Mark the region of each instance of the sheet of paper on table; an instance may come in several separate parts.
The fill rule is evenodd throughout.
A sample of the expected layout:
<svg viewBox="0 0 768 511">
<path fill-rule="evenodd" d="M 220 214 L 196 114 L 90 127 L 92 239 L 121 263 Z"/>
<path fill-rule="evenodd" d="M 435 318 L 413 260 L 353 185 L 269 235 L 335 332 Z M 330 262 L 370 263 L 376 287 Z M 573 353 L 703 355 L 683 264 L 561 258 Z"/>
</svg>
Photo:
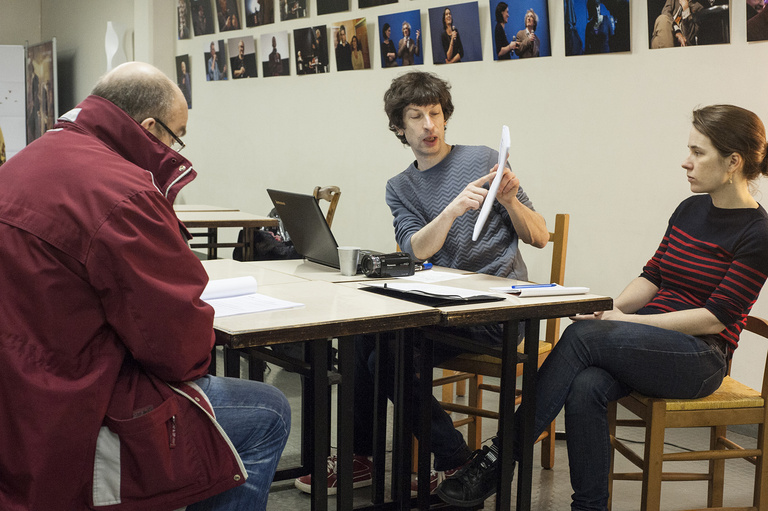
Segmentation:
<svg viewBox="0 0 768 511">
<path fill-rule="evenodd" d="M 201 296 L 202 300 L 206 302 L 214 308 L 216 318 L 236 315 L 300 307 L 304 304 L 279 299 L 256 293 L 257 285 L 255 278 L 247 276 L 225 279 L 213 280 L 209 282 Z"/>
</svg>

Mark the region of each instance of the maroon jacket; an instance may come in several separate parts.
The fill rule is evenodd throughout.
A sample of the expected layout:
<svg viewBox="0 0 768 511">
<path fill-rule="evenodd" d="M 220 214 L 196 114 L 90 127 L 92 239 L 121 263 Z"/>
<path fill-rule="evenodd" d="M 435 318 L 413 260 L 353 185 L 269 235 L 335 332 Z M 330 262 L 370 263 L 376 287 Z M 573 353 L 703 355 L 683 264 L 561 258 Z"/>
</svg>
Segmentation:
<svg viewBox="0 0 768 511">
<path fill-rule="evenodd" d="M 199 298 L 207 280 L 206 272 L 186 244 L 184 228 L 171 207 L 178 190 L 196 176 L 190 162 L 163 144 L 111 102 L 92 95 L 60 119 L 54 128 L 0 166 L 0 461 L 0 508 L 4 510 L 173 510 L 243 483 L 246 475 L 236 452 L 213 418 L 206 398 L 194 384 L 183 384 L 206 374 L 213 342 L 213 310 Z"/>
</svg>

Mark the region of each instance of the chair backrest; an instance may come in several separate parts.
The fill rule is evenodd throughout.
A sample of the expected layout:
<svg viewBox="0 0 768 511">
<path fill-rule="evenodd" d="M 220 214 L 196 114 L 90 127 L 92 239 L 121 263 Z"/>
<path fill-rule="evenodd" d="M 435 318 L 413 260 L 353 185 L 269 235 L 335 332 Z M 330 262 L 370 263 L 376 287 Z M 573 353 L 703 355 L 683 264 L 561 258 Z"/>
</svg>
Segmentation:
<svg viewBox="0 0 768 511">
<path fill-rule="evenodd" d="M 323 200 L 330 201 L 326 215 L 326 221 L 329 227 L 331 228 L 337 204 L 339 200 L 341 192 L 339 186 L 327 186 L 323 187 L 317 186 L 314 190 L 313 195 L 317 201 Z"/>
<path fill-rule="evenodd" d="M 554 231 L 549 233 L 549 240 L 552 245 L 552 258 L 550 279 L 549 283 L 555 283 L 560 285 L 564 285 L 564 281 L 569 228 L 569 214 L 556 214 Z M 556 318 L 547 320 L 545 340 L 553 344 L 558 340 L 560 333 L 560 318 Z"/>
</svg>

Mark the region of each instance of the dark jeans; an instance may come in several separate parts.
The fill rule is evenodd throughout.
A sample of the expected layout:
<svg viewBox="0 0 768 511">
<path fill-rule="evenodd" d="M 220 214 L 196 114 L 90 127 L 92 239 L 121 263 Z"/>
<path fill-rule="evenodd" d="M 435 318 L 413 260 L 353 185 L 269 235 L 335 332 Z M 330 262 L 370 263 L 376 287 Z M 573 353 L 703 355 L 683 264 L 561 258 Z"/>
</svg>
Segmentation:
<svg viewBox="0 0 768 511">
<path fill-rule="evenodd" d="M 570 325 L 538 373 L 534 439 L 554 420 L 564 405 L 571 481 L 574 492 L 572 510 L 606 510 L 611 450 L 607 417 L 607 404 L 627 395 L 633 390 L 649 396 L 672 398 L 699 398 L 713 393 L 720 385 L 727 371 L 726 356 L 719 346 L 706 342 L 700 338 L 660 328 L 626 322 L 587 320 Z"/>
<path fill-rule="evenodd" d="M 373 453 L 374 389 L 375 336 L 371 335 L 356 336 L 355 342 L 356 356 L 355 377 L 354 450 L 355 454 L 369 456 Z M 457 468 L 465 462 L 471 453 L 461 433 L 454 428 L 451 417 L 444 411 L 437 400 L 433 396 L 430 401 L 431 415 L 431 441 L 435 470 L 443 471 Z M 394 364 L 390 346 L 394 339 L 394 334 L 381 334 L 381 343 L 384 353 L 382 369 L 386 371 L 385 381 L 387 395 L 391 401 L 394 394 Z M 486 327 L 478 327 L 470 329 L 456 329 L 455 333 L 469 336 L 475 340 L 498 345 L 501 339 L 501 328 L 497 325 Z M 416 414 L 421 409 L 417 390 L 418 380 L 414 366 L 411 366 L 411 388 L 407 392 L 413 403 L 412 408 L 414 415 L 411 420 L 416 432 Z M 462 351 L 450 346 L 434 343 L 434 365 L 458 355 Z M 415 335 L 420 335 L 418 330 Z"/>
</svg>

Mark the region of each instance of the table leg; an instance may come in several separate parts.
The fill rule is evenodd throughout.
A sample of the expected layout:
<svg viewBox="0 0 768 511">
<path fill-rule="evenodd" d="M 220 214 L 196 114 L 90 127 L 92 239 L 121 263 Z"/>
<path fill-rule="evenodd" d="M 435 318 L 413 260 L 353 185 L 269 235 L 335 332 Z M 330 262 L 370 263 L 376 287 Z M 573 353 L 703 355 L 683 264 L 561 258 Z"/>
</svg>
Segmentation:
<svg viewBox="0 0 768 511">
<path fill-rule="evenodd" d="M 243 238 L 244 242 L 243 253 L 243 261 L 253 261 L 255 256 L 254 251 L 253 236 L 254 238 L 254 229 L 252 228 L 246 227 L 243 229 L 244 233 Z"/>
<path fill-rule="evenodd" d="M 311 490 L 311 511 L 327 511 L 327 499 L 328 495 L 327 482 L 327 458 L 329 454 L 329 447 L 328 442 L 330 427 L 327 418 L 330 402 L 328 390 L 328 366 L 326 340 L 316 340 L 308 342 L 309 361 L 311 369 L 308 385 L 310 385 L 312 397 L 310 405 L 312 435 L 311 444 L 312 453 L 311 470 L 312 477 Z"/>
<path fill-rule="evenodd" d="M 342 378 L 339 383 L 337 405 L 337 431 L 338 481 L 337 508 L 340 511 L 353 509 L 353 454 L 354 445 L 353 441 L 354 429 L 354 380 L 355 362 L 354 337 L 339 337 L 338 342 L 339 372 Z"/>
<path fill-rule="evenodd" d="M 412 412 L 412 400 L 407 397 L 411 381 L 407 377 L 410 373 L 406 364 L 413 364 L 413 331 L 410 329 L 398 334 L 398 342 L 394 342 L 395 360 L 394 418 L 394 440 L 392 462 L 392 500 L 398 505 L 395 507 L 403 510 L 410 509 L 410 482 L 411 464 L 410 455 L 412 447 L 412 438 L 413 430 L 411 422 Z"/>
<path fill-rule="evenodd" d="M 516 385 L 517 346 L 519 322 L 514 320 L 505 322 L 503 327 L 502 369 L 500 382 L 499 419 L 499 435 L 498 439 L 500 452 L 500 465 L 496 506 L 496 511 L 508 511 L 511 507 L 511 484 L 513 476 L 513 462 L 511 456 L 504 455 L 504 451 L 513 449 L 514 439 L 514 401 Z"/>
<path fill-rule="evenodd" d="M 217 259 L 217 243 L 218 245 L 217 236 L 217 228 L 208 228 L 208 241 L 207 260 L 213 260 Z"/>
<path fill-rule="evenodd" d="M 374 362 L 374 412 L 373 439 L 374 443 L 373 458 L 374 463 L 372 493 L 372 503 L 375 505 L 384 503 L 385 487 L 386 432 L 388 399 L 386 391 L 386 385 L 383 379 L 386 372 L 382 366 L 383 355 L 386 351 L 382 344 L 382 338 L 381 334 L 376 334 Z"/>
<path fill-rule="evenodd" d="M 419 385 L 418 390 L 420 407 L 418 425 L 419 437 L 418 450 L 418 509 L 428 509 L 430 505 L 431 442 L 431 411 L 432 387 L 433 353 L 433 340 L 422 334 L 420 346 Z"/>
<path fill-rule="evenodd" d="M 523 415 L 523 443 L 522 458 L 518 471 L 517 511 L 529 511 L 531 507 L 531 494 L 533 461 L 535 416 L 536 406 L 536 388 L 538 365 L 539 328 L 540 320 L 527 320 L 525 324 L 525 338 L 524 351 L 527 357 L 524 367 L 522 387 L 523 391 L 523 398 L 520 411 Z"/>
<path fill-rule="evenodd" d="M 236 378 L 240 378 L 240 362 L 241 352 L 238 350 L 229 348 L 225 346 L 223 349 L 224 357 L 224 362 L 225 376 Z"/>
</svg>

